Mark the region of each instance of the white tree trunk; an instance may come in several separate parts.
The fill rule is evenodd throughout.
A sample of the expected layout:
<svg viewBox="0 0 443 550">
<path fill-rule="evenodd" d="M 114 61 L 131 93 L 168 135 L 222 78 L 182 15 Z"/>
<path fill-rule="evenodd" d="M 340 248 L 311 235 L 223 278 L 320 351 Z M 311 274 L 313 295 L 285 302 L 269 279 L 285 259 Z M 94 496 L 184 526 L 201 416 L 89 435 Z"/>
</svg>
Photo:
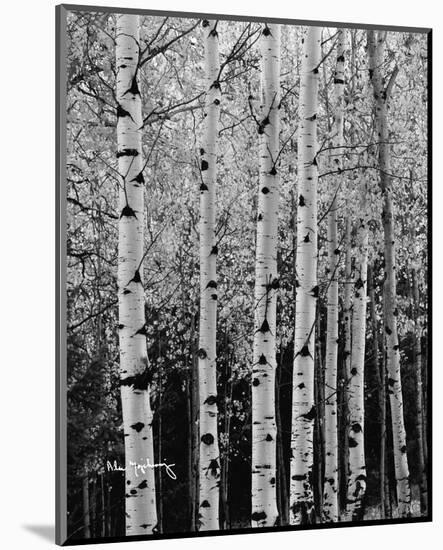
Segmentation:
<svg viewBox="0 0 443 550">
<path fill-rule="evenodd" d="M 347 389 L 349 418 L 348 457 L 348 479 L 346 521 L 362 520 L 362 500 L 364 496 L 366 487 L 366 471 L 364 445 L 364 373 L 366 330 L 367 284 L 368 243 L 368 233 L 365 196 L 367 191 L 366 187 L 362 185 L 360 191 L 359 217 L 357 231 L 355 274 L 352 323 L 352 345 L 350 370 Z"/>
<path fill-rule="evenodd" d="M 414 313 L 414 352 L 416 379 L 416 402 L 417 416 L 416 423 L 418 450 L 418 460 L 419 474 L 421 511 L 422 515 L 427 515 L 428 505 L 427 500 L 427 480 L 425 462 L 425 453 L 424 451 L 426 442 L 423 427 L 423 418 L 424 414 L 423 407 L 422 361 L 421 342 L 422 331 L 420 315 L 420 296 L 418 284 L 418 276 L 417 267 L 413 264 L 412 271 L 413 307 Z M 415 237 L 415 230 L 410 233 Z"/>
<path fill-rule="evenodd" d="M 312 481 L 313 455 L 313 428 L 315 415 L 314 390 L 315 321 L 318 294 L 317 271 L 317 192 L 318 172 L 316 155 L 317 151 L 317 126 L 318 90 L 320 54 L 321 27 L 309 27 L 304 42 L 301 75 L 299 145 L 298 149 L 299 161 L 299 187 L 298 191 L 296 267 L 297 279 L 294 349 L 291 451 L 290 518 L 291 524 L 309 523 L 313 520 L 314 508 Z"/>
<path fill-rule="evenodd" d="M 351 215 L 348 204 L 346 207 L 346 224 L 344 246 L 346 247 L 345 260 L 345 277 L 344 300 L 343 308 L 344 326 L 344 358 L 346 379 L 350 379 L 352 341 L 351 336 L 352 312 L 352 249 L 351 226 Z"/>
<path fill-rule="evenodd" d="M 219 499 L 220 465 L 217 422 L 218 415 L 217 400 L 216 343 L 217 309 L 217 288 L 216 269 L 217 247 L 215 230 L 216 210 L 216 172 L 218 127 L 220 114 L 221 91 L 218 78 L 220 68 L 217 26 L 217 22 L 204 20 L 202 24 L 204 37 L 206 90 L 205 107 L 205 126 L 204 137 L 201 150 L 200 221 L 200 307 L 198 363 L 200 426 L 199 491 L 199 530 L 219 530 Z"/>
<path fill-rule="evenodd" d="M 324 390 L 325 400 L 325 461 L 323 507 L 322 506 L 323 521 L 330 522 L 338 521 L 339 517 L 338 500 L 338 455 L 337 412 L 337 369 L 339 306 L 338 270 L 340 255 L 337 236 L 338 215 L 337 196 L 337 178 L 332 178 L 330 188 L 330 202 L 327 220 L 328 224 L 328 273 L 326 350 Z M 338 31 L 336 68 L 334 78 L 335 105 L 333 151 L 331 158 L 335 169 L 339 170 L 342 166 L 343 124 L 344 100 L 343 92 L 345 72 L 346 31 L 342 29 Z"/>
<path fill-rule="evenodd" d="M 117 81 L 116 97 L 118 102 L 117 121 L 118 164 L 121 181 L 119 197 L 120 218 L 119 222 L 118 275 L 120 362 L 120 379 L 125 443 L 126 535 L 151 534 L 157 523 L 154 470 L 148 467 L 145 472 L 135 469 L 134 464 L 154 463 L 152 425 L 152 413 L 150 405 L 150 380 L 145 330 L 143 271 L 144 188 L 143 184 L 141 132 L 142 121 L 141 98 L 137 83 L 137 72 L 139 56 L 139 18 L 133 15 L 117 15 L 116 36 L 116 59 Z"/>
<path fill-rule="evenodd" d="M 397 328 L 396 281 L 396 255 L 395 251 L 394 208 L 392 197 L 392 189 L 390 161 L 390 153 L 387 111 L 389 96 L 396 73 L 395 69 L 390 78 L 389 82 L 386 86 L 380 70 L 384 60 L 384 51 L 386 36 L 385 32 L 368 31 L 368 42 L 369 70 L 373 87 L 375 103 L 375 118 L 376 128 L 379 144 L 379 158 L 380 182 L 383 198 L 384 257 L 385 261 L 384 306 L 385 341 L 388 379 L 388 391 L 391 410 L 395 472 L 399 517 L 409 517 L 411 512 L 411 500 L 405 426 L 404 422 L 399 343 Z"/>
<path fill-rule="evenodd" d="M 252 509 L 251 522 L 253 527 L 275 526 L 278 516 L 276 493 L 276 442 L 277 436 L 275 402 L 276 338 L 276 303 L 278 283 L 277 264 L 277 243 L 279 180 L 276 163 L 279 152 L 280 54 L 280 26 L 272 24 L 264 27 L 261 38 L 263 96 L 262 101 L 261 119 L 258 131 L 260 135 L 260 177 L 258 199 L 256 257 L 255 266 L 255 317 L 253 351 L 252 394 Z"/>
</svg>

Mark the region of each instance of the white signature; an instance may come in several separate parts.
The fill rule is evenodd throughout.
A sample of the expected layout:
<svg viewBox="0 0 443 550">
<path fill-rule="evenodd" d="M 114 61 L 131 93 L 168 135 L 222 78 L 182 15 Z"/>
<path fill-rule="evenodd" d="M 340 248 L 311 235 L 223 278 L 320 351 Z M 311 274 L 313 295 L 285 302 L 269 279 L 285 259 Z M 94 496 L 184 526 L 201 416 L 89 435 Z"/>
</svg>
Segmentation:
<svg viewBox="0 0 443 550">
<path fill-rule="evenodd" d="M 148 469 L 160 468 L 164 467 L 167 474 L 171 479 L 176 480 L 177 478 L 175 473 L 172 468 L 176 465 L 174 464 L 167 464 L 166 462 L 151 464 L 151 463 L 148 457 L 145 462 L 141 463 L 129 461 L 129 467 L 134 469 L 135 477 L 145 474 Z M 127 468 L 119 465 L 116 460 L 112 462 L 108 460 L 106 464 L 107 471 L 126 471 Z"/>
</svg>

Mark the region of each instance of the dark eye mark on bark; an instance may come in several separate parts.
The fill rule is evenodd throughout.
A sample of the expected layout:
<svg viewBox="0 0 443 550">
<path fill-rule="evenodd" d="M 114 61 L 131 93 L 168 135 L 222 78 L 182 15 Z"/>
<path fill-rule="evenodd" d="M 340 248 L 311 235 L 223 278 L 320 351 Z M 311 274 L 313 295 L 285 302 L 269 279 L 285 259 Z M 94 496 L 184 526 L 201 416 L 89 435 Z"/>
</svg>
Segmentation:
<svg viewBox="0 0 443 550">
<path fill-rule="evenodd" d="M 203 402 L 206 404 L 211 406 L 216 404 L 217 399 L 216 396 L 212 395 L 211 395 L 207 397 L 207 399 Z"/>
<path fill-rule="evenodd" d="M 119 158 L 125 156 L 131 156 L 135 157 L 138 156 L 139 152 L 135 149 L 124 148 L 116 153 L 116 157 Z"/>
<path fill-rule="evenodd" d="M 140 95 L 140 93 L 137 81 L 136 74 L 134 74 L 131 84 L 130 88 L 122 95 L 129 93 L 133 95 Z"/>
<path fill-rule="evenodd" d="M 261 326 L 258 330 L 258 332 L 262 332 L 264 335 L 266 332 L 270 332 L 270 328 L 267 319 L 264 319 L 264 320 Z"/>
<path fill-rule="evenodd" d="M 305 414 L 301 415 L 301 417 L 302 417 L 309 421 L 313 420 L 316 416 L 316 411 L 315 406 L 312 406 L 309 412 Z"/>
<path fill-rule="evenodd" d="M 210 445 L 214 443 L 214 438 L 212 434 L 208 433 L 201 436 L 201 441 L 206 445 Z"/>
<path fill-rule="evenodd" d="M 145 180 L 142 172 L 140 172 L 136 177 L 129 181 L 131 182 L 135 182 L 140 184 L 144 184 L 145 182 Z"/>
<path fill-rule="evenodd" d="M 123 217 L 134 217 L 136 220 L 137 218 L 135 211 L 128 205 L 126 205 L 122 210 L 120 215 L 120 219 Z"/>
<path fill-rule="evenodd" d="M 133 282 L 136 283 L 140 283 L 141 285 L 141 278 L 139 270 L 137 269 L 135 272 L 134 276 L 129 282 L 129 283 Z"/>
<path fill-rule="evenodd" d="M 130 426 L 133 429 L 138 433 L 144 428 L 145 424 L 141 422 L 138 422 Z"/>
<path fill-rule="evenodd" d="M 251 520 L 256 522 L 263 521 L 265 520 L 267 516 L 265 512 L 263 511 L 261 512 L 254 512 L 251 516 Z"/>
<path fill-rule="evenodd" d="M 146 325 L 143 325 L 140 329 L 139 328 L 133 336 L 138 335 L 147 336 L 147 329 Z"/>
<path fill-rule="evenodd" d="M 152 382 L 153 374 L 152 370 L 148 367 L 141 373 L 136 375 L 128 376 L 120 380 L 120 386 L 133 387 L 134 390 L 138 390 L 142 391 L 147 389 Z"/>
</svg>

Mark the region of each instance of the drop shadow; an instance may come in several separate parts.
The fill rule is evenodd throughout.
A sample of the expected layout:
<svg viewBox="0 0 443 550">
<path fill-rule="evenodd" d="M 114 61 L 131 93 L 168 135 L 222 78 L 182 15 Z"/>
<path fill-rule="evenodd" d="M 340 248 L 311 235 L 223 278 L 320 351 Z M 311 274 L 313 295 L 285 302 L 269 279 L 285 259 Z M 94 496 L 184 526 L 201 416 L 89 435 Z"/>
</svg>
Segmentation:
<svg viewBox="0 0 443 550">
<path fill-rule="evenodd" d="M 55 543 L 55 529 L 54 525 L 23 525 L 23 528 L 45 540 L 50 542 Z"/>
</svg>

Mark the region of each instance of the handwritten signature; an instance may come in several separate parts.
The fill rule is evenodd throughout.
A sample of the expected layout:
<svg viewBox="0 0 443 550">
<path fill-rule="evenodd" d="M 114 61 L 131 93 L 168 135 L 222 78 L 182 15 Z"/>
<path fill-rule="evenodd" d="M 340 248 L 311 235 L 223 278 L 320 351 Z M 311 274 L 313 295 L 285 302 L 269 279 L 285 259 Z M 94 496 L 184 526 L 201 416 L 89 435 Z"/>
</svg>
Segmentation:
<svg viewBox="0 0 443 550">
<path fill-rule="evenodd" d="M 129 468 L 133 468 L 135 477 L 139 477 L 139 475 L 144 475 L 148 469 L 165 468 L 166 473 L 171 479 L 176 480 L 177 476 L 173 470 L 174 464 L 168 464 L 165 462 L 152 464 L 148 457 L 144 462 L 140 463 L 132 461 L 129 461 Z M 107 471 L 126 471 L 127 468 L 118 464 L 116 460 L 112 462 L 108 460 L 106 464 Z"/>
</svg>

